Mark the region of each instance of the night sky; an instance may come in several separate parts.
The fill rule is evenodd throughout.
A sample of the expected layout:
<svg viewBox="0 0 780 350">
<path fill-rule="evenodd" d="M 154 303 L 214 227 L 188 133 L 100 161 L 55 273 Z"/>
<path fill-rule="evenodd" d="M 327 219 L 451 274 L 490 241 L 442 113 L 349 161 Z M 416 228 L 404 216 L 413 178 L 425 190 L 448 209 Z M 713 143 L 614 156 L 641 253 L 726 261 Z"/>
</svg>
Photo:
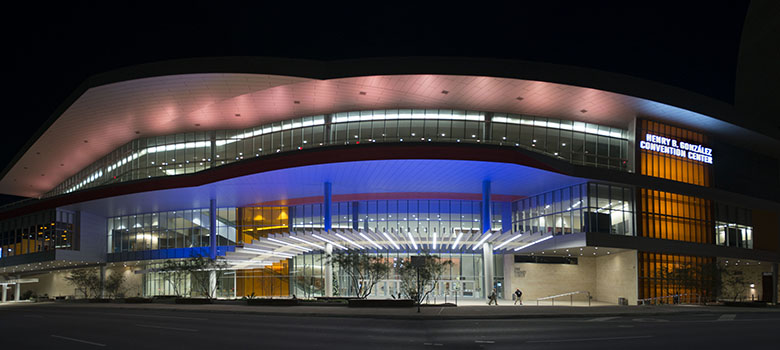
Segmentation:
<svg viewBox="0 0 780 350">
<path fill-rule="evenodd" d="M 6 128 L 0 161 L 3 169 L 58 106 L 89 76 L 121 67 L 170 59 L 217 56 L 262 56 L 332 60 L 367 57 L 416 56 L 452 56 L 515 59 L 572 65 L 625 74 L 680 87 L 733 104 L 736 66 L 743 23 L 747 14 L 748 2 L 704 2 L 700 3 L 647 1 L 643 6 L 632 1 L 614 2 L 584 2 L 544 1 L 484 9 L 453 6 L 451 1 L 436 7 L 402 6 L 392 2 L 363 2 L 344 7 L 298 3 L 288 6 L 260 4 L 227 4 L 223 2 L 191 2 L 177 5 L 137 4 L 133 0 L 52 5 L 40 3 L 5 5 L 3 25 L 5 105 L 9 107 L 4 118 L 13 131 Z"/>
</svg>

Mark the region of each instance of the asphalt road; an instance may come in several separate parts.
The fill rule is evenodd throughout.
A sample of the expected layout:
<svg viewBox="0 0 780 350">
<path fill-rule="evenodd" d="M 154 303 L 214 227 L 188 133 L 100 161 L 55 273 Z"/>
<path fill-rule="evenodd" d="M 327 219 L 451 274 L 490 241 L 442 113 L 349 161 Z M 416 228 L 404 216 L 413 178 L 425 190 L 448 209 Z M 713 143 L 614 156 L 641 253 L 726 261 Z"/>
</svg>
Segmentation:
<svg viewBox="0 0 780 350">
<path fill-rule="evenodd" d="M 506 320 L 391 320 L 356 318 L 276 316 L 239 314 L 88 308 L 63 308 L 43 306 L 0 308 L 0 344 L 3 349 L 162 349 L 330 349 L 578 349 L 630 348 L 635 349 L 769 349 L 780 347 L 780 313 L 757 313 L 691 314 L 645 317 L 562 318 Z"/>
</svg>

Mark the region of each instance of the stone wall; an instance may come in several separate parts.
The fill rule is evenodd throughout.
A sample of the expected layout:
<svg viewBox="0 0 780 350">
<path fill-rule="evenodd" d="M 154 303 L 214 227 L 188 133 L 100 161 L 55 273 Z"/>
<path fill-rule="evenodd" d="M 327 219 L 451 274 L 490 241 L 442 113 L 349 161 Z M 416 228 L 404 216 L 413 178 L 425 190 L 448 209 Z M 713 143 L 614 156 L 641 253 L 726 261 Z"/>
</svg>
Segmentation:
<svg viewBox="0 0 780 350">
<path fill-rule="evenodd" d="M 599 301 L 611 303 L 617 303 L 619 297 L 624 297 L 628 299 L 629 305 L 636 305 L 638 296 L 637 281 L 637 255 L 636 251 L 627 251 L 619 253 L 601 256 L 596 258 L 596 288 L 595 299 Z"/>
<path fill-rule="evenodd" d="M 83 298 L 83 294 L 77 294 L 75 286 L 69 284 L 65 278 L 70 274 L 70 270 L 60 270 L 41 274 L 26 276 L 23 278 L 38 278 L 40 282 L 26 284 L 22 285 L 22 293 L 30 290 L 39 296 L 47 295 L 51 298 L 59 297 L 70 297 Z M 125 296 L 134 296 L 142 294 L 142 275 L 134 273 L 132 269 L 128 267 L 111 267 L 106 269 L 106 278 L 114 273 L 121 273 L 125 275 L 125 281 L 123 286 Z M 92 269 L 97 271 L 97 267 Z"/>
<path fill-rule="evenodd" d="M 616 304 L 620 296 L 628 299 L 629 305 L 636 305 L 637 297 L 637 280 L 636 251 L 628 251 L 620 253 L 597 257 L 578 257 L 578 264 L 514 263 L 514 256 L 510 254 L 504 256 L 504 278 L 507 285 L 505 291 L 506 299 L 510 299 L 512 291 L 519 287 L 523 293 L 523 300 L 527 303 L 543 297 L 575 291 L 589 291 L 593 297 L 593 300 Z M 587 301 L 587 297 L 583 295 L 574 295 L 574 301 Z M 569 298 L 563 298 L 559 300 L 566 303 Z"/>
</svg>

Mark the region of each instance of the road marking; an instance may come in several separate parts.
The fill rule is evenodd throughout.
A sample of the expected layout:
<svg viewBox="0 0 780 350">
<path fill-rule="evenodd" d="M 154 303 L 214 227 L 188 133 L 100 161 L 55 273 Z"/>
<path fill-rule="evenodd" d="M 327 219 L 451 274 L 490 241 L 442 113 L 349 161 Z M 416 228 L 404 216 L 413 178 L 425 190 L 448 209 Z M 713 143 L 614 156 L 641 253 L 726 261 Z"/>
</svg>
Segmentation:
<svg viewBox="0 0 780 350">
<path fill-rule="evenodd" d="M 598 317 L 600 318 L 596 318 L 585 321 L 587 322 L 602 322 L 620 318 L 621 317 Z"/>
<path fill-rule="evenodd" d="M 168 327 L 163 326 L 147 325 L 137 324 L 135 325 L 139 327 L 150 328 L 162 329 L 173 330 L 183 331 L 192 332 L 197 332 L 197 330 L 195 329 L 184 328 Z"/>
<path fill-rule="evenodd" d="M 139 314 L 117 313 L 102 313 L 100 314 L 111 315 L 120 315 L 133 316 L 140 317 L 161 318 L 181 319 L 194 320 L 200 320 L 204 321 L 209 319 L 205 318 L 199 318 L 189 317 L 173 316 L 153 315 Z"/>
<path fill-rule="evenodd" d="M 591 338 L 569 339 L 561 339 L 545 340 L 527 341 L 527 343 L 553 343 L 568 342 L 591 341 L 614 340 L 640 339 L 645 338 L 650 338 L 654 336 L 649 335 L 644 336 L 639 336 L 617 337 Z"/>
<path fill-rule="evenodd" d="M 669 321 L 664 319 L 648 318 L 636 318 L 631 321 L 638 322 L 669 322 Z"/>
<path fill-rule="evenodd" d="M 735 319 L 736 315 L 737 314 L 723 314 L 716 320 L 719 321 L 731 321 Z"/>
<path fill-rule="evenodd" d="M 104 344 L 93 342 L 83 340 L 72 338 L 61 336 L 55 335 L 51 335 L 51 337 L 53 337 L 68 340 L 83 343 L 92 345 L 97 346 L 105 347 L 106 345 Z"/>
<path fill-rule="evenodd" d="M 495 342 L 496 341 L 484 340 L 486 341 L 480 340 L 475 340 L 475 343 L 482 344 L 494 344 Z"/>
</svg>

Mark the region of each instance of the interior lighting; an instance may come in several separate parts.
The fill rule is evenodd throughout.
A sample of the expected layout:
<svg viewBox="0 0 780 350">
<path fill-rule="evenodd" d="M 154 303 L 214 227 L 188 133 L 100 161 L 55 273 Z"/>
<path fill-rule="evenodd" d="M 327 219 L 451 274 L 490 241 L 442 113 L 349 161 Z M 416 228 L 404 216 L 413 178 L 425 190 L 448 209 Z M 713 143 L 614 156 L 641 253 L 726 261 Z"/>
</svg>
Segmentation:
<svg viewBox="0 0 780 350">
<path fill-rule="evenodd" d="M 485 235 L 484 235 L 482 239 L 472 247 L 472 250 L 475 250 L 482 246 L 483 243 L 491 236 L 492 236 L 492 232 L 490 232 Z"/>
<path fill-rule="evenodd" d="M 514 249 L 514 251 L 518 251 L 523 249 L 541 242 L 549 239 L 553 237 L 552 234 L 551 236 L 545 237 L 520 247 Z M 554 252 L 555 254 L 555 251 Z"/>
</svg>

